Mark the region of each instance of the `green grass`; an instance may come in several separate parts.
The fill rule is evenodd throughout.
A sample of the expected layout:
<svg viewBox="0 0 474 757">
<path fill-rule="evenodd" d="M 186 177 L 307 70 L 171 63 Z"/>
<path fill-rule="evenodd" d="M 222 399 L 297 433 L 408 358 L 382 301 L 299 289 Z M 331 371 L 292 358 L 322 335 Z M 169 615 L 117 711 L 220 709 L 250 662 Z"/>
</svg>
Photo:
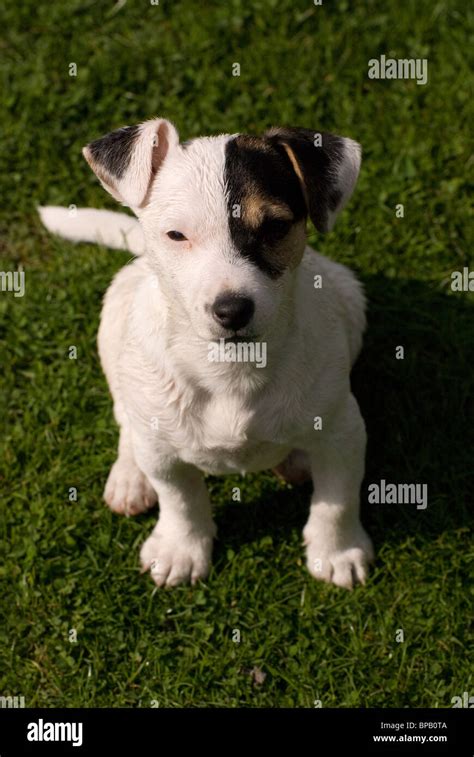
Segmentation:
<svg viewBox="0 0 474 757">
<path fill-rule="evenodd" d="M 26 297 L 0 292 L 3 447 L 1 456 L 1 519 L 0 695 L 24 695 L 28 706 L 161 706 L 311 707 L 318 698 L 324 706 L 451 706 L 451 697 L 474 690 L 467 649 L 468 622 L 473 608 L 469 572 L 469 506 L 472 502 L 474 317 L 473 294 L 449 292 L 450 273 L 473 264 L 468 178 L 473 166 L 467 133 L 473 120 L 467 41 L 474 14 L 463 0 L 312 3 L 288 0 L 209 2 L 128 2 L 122 6 L 88 0 L 7 3 L 2 8 L 0 151 L 0 270 L 26 270 Z M 118 439 L 107 388 L 98 363 L 95 341 L 102 295 L 127 256 L 93 246 L 68 244 L 49 235 L 40 225 L 34 208 L 38 203 L 114 207 L 80 156 L 81 145 L 116 127 L 155 115 L 164 115 L 176 123 L 183 139 L 199 134 L 262 130 L 273 123 L 329 130 L 356 138 L 364 147 L 363 170 L 353 199 L 330 236 L 310 238 L 321 252 L 358 270 L 370 298 L 368 334 L 353 382 L 370 432 L 362 517 L 377 546 L 377 561 L 367 586 L 350 593 L 312 581 L 304 568 L 300 533 L 306 517 L 309 491 L 286 488 L 269 474 L 209 479 L 219 532 L 212 573 L 205 584 L 162 592 L 138 571 L 138 549 L 154 524 L 156 513 L 129 520 L 111 514 L 100 499 Z M 380 480 L 428 483 L 429 508 L 367 504 L 367 482 Z M 383 53 L 402 58 L 427 57 L 430 82 L 368 80 L 368 60 Z M 234 485 L 242 487 L 242 503 L 231 502 Z M 405 205 L 405 218 L 395 218 L 395 204 Z M 405 347 L 405 360 L 395 360 L 396 345 Z M 78 360 L 67 358 L 70 344 L 78 347 Z M 70 486 L 78 489 L 78 502 L 67 500 Z M 78 77 L 67 75 L 70 62 L 78 63 Z M 231 76 L 233 62 L 241 63 L 241 77 Z M 255 667 L 267 674 L 262 684 L 255 681 Z M 396 629 L 404 629 L 405 642 L 395 642 Z M 78 643 L 69 642 L 69 629 L 77 629 Z M 241 643 L 232 641 L 233 628 L 241 630 Z"/>
</svg>

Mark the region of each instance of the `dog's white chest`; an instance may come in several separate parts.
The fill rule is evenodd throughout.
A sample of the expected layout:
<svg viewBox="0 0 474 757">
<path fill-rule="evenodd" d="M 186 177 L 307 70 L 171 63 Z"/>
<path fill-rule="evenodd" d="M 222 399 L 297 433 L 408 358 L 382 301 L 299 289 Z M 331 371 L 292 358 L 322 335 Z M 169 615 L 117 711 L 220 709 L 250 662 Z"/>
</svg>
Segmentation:
<svg viewBox="0 0 474 757">
<path fill-rule="evenodd" d="M 266 440 L 266 430 L 265 417 L 242 406 L 242 402 L 237 397 L 221 395 L 214 397 L 202 407 L 200 415 L 190 419 L 194 426 L 194 443 L 184 448 L 181 453 L 183 459 L 210 473 L 247 472 L 275 466 L 284 458 L 289 447 Z"/>
<path fill-rule="evenodd" d="M 172 449 L 177 458 L 194 465 L 207 473 L 218 474 L 251 472 L 274 467 L 280 463 L 291 450 L 291 443 L 286 444 L 280 439 L 276 441 L 274 429 L 276 409 L 265 403 L 246 404 L 239 395 L 224 391 L 206 395 L 197 393 L 189 386 L 173 380 L 166 374 L 150 375 L 144 367 L 127 376 L 122 387 L 127 411 L 139 437 L 145 440 L 152 456 L 168 455 Z"/>
<path fill-rule="evenodd" d="M 242 408 L 242 403 L 232 396 L 217 395 L 203 405 L 200 422 L 204 442 L 211 447 L 221 446 L 231 449 L 236 449 L 245 445 L 248 440 L 248 433 L 254 420 L 254 413 Z"/>
</svg>

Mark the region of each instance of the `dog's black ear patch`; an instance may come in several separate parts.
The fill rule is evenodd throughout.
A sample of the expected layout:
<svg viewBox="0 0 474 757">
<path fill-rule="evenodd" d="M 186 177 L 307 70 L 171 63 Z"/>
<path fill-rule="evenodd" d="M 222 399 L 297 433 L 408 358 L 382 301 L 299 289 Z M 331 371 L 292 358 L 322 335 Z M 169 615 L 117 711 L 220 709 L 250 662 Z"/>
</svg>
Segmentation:
<svg viewBox="0 0 474 757">
<path fill-rule="evenodd" d="M 84 157 L 107 191 L 117 200 L 133 208 L 140 209 L 146 205 L 150 197 L 150 191 L 160 169 L 170 149 L 174 149 L 179 144 L 179 136 L 173 124 L 165 119 L 156 118 L 134 126 L 123 127 L 93 141 L 83 149 Z"/>
<path fill-rule="evenodd" d="M 109 175 L 118 179 L 123 177 L 129 165 L 139 130 L 139 125 L 133 125 L 120 128 L 102 137 L 95 140 L 88 145 L 91 157 L 96 165 L 101 167 L 106 170 Z"/>
<path fill-rule="evenodd" d="M 325 132 L 318 132 L 302 128 L 278 128 L 269 129 L 264 135 L 273 145 L 280 145 L 285 148 L 292 165 L 302 184 L 310 217 L 318 231 L 324 232 L 331 229 L 336 216 L 352 193 L 359 172 L 361 155 L 360 146 L 352 140 Z"/>
</svg>

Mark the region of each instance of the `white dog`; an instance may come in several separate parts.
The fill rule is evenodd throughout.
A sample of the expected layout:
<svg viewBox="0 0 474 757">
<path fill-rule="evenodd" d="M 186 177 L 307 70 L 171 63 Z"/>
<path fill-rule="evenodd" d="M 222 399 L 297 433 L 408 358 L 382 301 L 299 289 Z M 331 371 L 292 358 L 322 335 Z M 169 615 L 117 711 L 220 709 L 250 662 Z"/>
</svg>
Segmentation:
<svg viewBox="0 0 474 757">
<path fill-rule="evenodd" d="M 83 209 L 73 213 L 64 208 L 39 208 L 47 228 L 69 239 L 100 242 L 111 247 L 127 249 L 139 257 L 116 275 L 105 297 L 98 339 L 100 358 L 113 396 L 115 416 L 120 427 L 118 457 L 109 474 L 104 494 L 107 504 L 117 513 L 134 514 L 148 509 L 159 499 L 160 519 L 141 549 L 141 562 L 161 587 L 205 578 L 209 571 L 215 527 L 203 474 L 243 473 L 278 467 L 291 481 L 310 474 L 313 482 L 310 516 L 304 530 L 308 569 L 314 577 L 348 588 L 364 581 L 374 552 L 359 519 L 359 491 L 363 476 L 366 439 L 365 426 L 350 386 L 349 373 L 361 346 L 365 304 L 361 287 L 350 270 L 321 256 L 306 246 L 306 222 L 308 214 L 319 231 L 327 231 L 354 188 L 360 167 L 360 145 L 349 139 L 303 129 L 272 129 L 259 138 L 238 134 L 196 139 L 180 144 L 176 128 L 167 120 L 157 119 L 117 130 L 89 144 L 83 153 L 105 188 L 138 216 L 138 221 L 125 214 Z"/>
</svg>

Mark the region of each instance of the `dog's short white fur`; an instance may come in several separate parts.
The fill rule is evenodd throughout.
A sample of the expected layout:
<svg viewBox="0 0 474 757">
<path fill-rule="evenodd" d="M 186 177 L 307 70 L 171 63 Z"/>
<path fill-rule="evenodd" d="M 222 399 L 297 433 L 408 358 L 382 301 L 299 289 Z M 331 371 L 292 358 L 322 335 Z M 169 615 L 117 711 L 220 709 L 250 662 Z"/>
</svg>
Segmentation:
<svg viewBox="0 0 474 757">
<path fill-rule="evenodd" d="M 215 528 L 203 473 L 218 474 L 262 471 L 285 463 L 287 470 L 309 468 L 313 481 L 310 515 L 303 532 L 309 572 L 315 577 L 348 588 L 365 581 L 373 547 L 359 520 L 359 491 L 364 472 L 366 435 L 364 423 L 349 384 L 350 369 L 360 349 L 365 323 L 363 292 L 354 275 L 346 267 L 326 259 L 307 246 L 304 234 L 291 243 L 300 246 L 299 262 L 274 279 L 237 251 L 229 231 L 225 176 L 226 145 L 235 135 L 196 139 L 182 147 L 173 124 L 157 118 L 139 126 L 129 161 L 114 177 L 86 147 L 84 153 L 105 187 L 139 217 L 91 209 L 39 208 L 45 227 L 69 239 L 99 242 L 106 246 L 128 249 L 138 257 L 116 275 L 105 297 L 98 339 L 100 356 L 114 401 L 115 416 L 120 428 L 118 456 L 110 471 L 104 494 L 107 504 L 117 513 L 136 514 L 159 502 L 159 521 L 141 549 L 141 563 L 160 587 L 204 579 L 209 572 Z M 209 362 L 209 344 L 229 335 L 209 311 L 218 296 L 227 291 L 243 293 L 256 304 L 250 330 L 267 345 L 267 366 L 263 369 L 249 362 Z M 351 193 L 359 171 L 360 149 L 354 141 L 345 139 L 341 158 L 333 168 L 333 181 L 341 195 L 334 216 Z M 186 239 L 178 242 L 168 237 L 169 230 L 178 230 Z M 317 275 L 322 277 L 321 289 L 313 286 Z M 321 417 L 322 429 L 314 420 Z"/>
</svg>

